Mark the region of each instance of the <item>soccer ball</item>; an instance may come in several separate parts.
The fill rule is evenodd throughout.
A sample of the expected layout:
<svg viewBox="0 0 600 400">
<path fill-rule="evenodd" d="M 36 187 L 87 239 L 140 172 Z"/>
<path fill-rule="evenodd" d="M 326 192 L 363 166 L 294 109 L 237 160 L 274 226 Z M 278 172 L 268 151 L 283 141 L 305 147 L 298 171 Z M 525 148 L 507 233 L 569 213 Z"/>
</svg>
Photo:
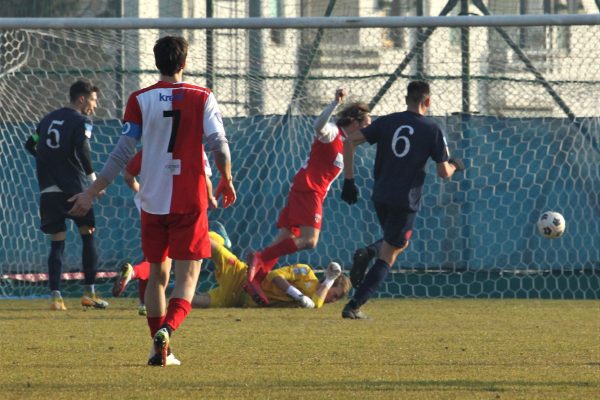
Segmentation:
<svg viewBox="0 0 600 400">
<path fill-rule="evenodd" d="M 539 233 L 544 237 L 552 239 L 557 238 L 562 236 L 565 230 L 565 226 L 566 226 L 564 217 L 560 213 L 553 211 L 545 211 L 540 217 L 537 222 L 537 228 Z"/>
</svg>

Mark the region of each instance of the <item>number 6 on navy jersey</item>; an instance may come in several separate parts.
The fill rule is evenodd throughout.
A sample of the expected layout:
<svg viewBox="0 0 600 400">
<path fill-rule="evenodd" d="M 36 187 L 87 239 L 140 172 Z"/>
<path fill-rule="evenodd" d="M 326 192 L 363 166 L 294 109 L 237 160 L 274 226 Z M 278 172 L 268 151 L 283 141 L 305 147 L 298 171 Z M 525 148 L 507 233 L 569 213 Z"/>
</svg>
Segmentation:
<svg viewBox="0 0 600 400">
<path fill-rule="evenodd" d="M 392 141 L 392 150 L 396 157 L 401 158 L 407 155 L 410 149 L 410 142 L 408 136 L 400 135 L 403 129 L 407 129 L 409 135 L 413 135 L 414 131 L 413 127 L 409 125 L 401 125 L 395 132 Z M 398 141 L 401 140 L 404 144 L 404 148 L 401 153 L 398 153 L 397 149 Z"/>
</svg>

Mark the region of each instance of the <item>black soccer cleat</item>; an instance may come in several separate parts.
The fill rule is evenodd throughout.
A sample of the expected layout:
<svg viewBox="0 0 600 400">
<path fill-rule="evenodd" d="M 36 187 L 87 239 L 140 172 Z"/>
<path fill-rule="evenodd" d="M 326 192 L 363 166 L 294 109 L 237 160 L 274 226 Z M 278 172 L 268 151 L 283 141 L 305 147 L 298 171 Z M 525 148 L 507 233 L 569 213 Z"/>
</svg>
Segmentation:
<svg viewBox="0 0 600 400">
<path fill-rule="evenodd" d="M 360 248 L 355 251 L 353 258 L 353 263 L 352 268 L 350 272 L 350 280 L 354 288 L 358 289 L 364 280 L 367 270 L 367 268 L 371 260 L 368 250 L 365 248 Z"/>
<path fill-rule="evenodd" d="M 161 354 L 156 353 L 148 359 L 147 365 L 152 366 L 177 366 L 181 365 L 181 362 L 175 357 L 173 353 L 172 354 L 169 349 L 169 352 L 163 365 L 163 358 Z"/>
<path fill-rule="evenodd" d="M 348 302 L 342 311 L 342 318 L 347 319 L 368 319 L 367 315 L 362 312 L 359 308 L 353 309 Z"/>
<path fill-rule="evenodd" d="M 167 363 L 167 358 L 169 354 L 169 348 L 170 336 L 168 330 L 165 328 L 160 328 L 155 334 L 153 340 L 155 353 L 161 356 L 161 365 L 166 367 Z"/>
</svg>

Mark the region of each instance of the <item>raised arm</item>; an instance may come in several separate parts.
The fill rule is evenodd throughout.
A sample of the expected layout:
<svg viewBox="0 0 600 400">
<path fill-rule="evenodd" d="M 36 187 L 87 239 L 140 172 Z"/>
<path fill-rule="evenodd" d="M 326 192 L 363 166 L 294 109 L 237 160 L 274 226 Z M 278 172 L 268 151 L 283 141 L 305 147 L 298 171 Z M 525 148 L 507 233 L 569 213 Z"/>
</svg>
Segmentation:
<svg viewBox="0 0 600 400">
<path fill-rule="evenodd" d="M 315 121 L 313 126 L 317 136 L 322 136 L 324 137 L 337 134 L 337 127 L 329 126 L 328 123 L 333 113 L 338 105 L 344 102 L 344 99 L 346 95 L 346 92 L 344 88 L 338 88 L 335 93 L 334 99 L 323 111 Z"/>
<path fill-rule="evenodd" d="M 333 285 L 335 281 L 340 275 L 342 272 L 342 268 L 338 263 L 334 262 L 330 262 L 328 266 L 325 271 L 325 278 L 319 285 L 313 298 L 316 308 L 320 308 L 324 303 L 327 295 L 330 289 Z"/>
</svg>

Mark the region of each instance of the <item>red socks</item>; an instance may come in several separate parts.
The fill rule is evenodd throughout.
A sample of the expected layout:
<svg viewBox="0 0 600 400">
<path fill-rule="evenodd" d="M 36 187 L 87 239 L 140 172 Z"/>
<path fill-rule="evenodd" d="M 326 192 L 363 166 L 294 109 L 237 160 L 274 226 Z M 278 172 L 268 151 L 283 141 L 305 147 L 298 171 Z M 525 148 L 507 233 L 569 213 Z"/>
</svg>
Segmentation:
<svg viewBox="0 0 600 400">
<path fill-rule="evenodd" d="M 168 305 L 167 309 L 167 313 L 165 317 L 164 323 L 171 327 L 174 332 L 185 319 L 189 313 L 192 307 L 191 303 L 183 299 L 179 298 L 171 298 Z"/>
<path fill-rule="evenodd" d="M 271 271 L 276 264 L 279 258 L 274 258 L 267 262 L 263 262 L 263 264 L 261 268 L 256 272 L 255 278 L 254 280 L 258 282 L 262 282 L 270 271 Z"/>
<path fill-rule="evenodd" d="M 132 279 L 139 279 L 139 290 L 138 292 L 140 301 L 144 304 L 145 292 L 150 273 L 150 263 L 145 260 L 133 266 L 133 274 Z"/>
<path fill-rule="evenodd" d="M 149 262 L 145 260 L 133 266 L 133 278 L 136 278 L 142 280 L 147 280 L 149 279 L 150 271 L 150 264 Z"/>
<path fill-rule="evenodd" d="M 261 257 L 266 268 L 274 258 L 276 263 L 278 258 L 285 255 L 294 253 L 298 251 L 298 247 L 297 247 L 293 238 L 287 238 L 276 244 L 268 247 L 261 251 Z M 269 267 L 272 268 L 274 264 Z"/>
<path fill-rule="evenodd" d="M 159 317 L 147 317 L 147 320 L 150 331 L 151 337 L 154 337 L 155 333 L 164 325 L 169 325 L 171 331 L 175 331 L 185 319 L 189 313 L 192 307 L 191 303 L 181 298 L 171 298 L 169 302 L 166 315 Z"/>
<path fill-rule="evenodd" d="M 165 320 L 165 316 L 160 316 L 162 317 L 147 317 L 147 322 L 150 329 L 150 336 L 153 338 L 156 332 L 160 329 L 163 324 Z"/>
</svg>

